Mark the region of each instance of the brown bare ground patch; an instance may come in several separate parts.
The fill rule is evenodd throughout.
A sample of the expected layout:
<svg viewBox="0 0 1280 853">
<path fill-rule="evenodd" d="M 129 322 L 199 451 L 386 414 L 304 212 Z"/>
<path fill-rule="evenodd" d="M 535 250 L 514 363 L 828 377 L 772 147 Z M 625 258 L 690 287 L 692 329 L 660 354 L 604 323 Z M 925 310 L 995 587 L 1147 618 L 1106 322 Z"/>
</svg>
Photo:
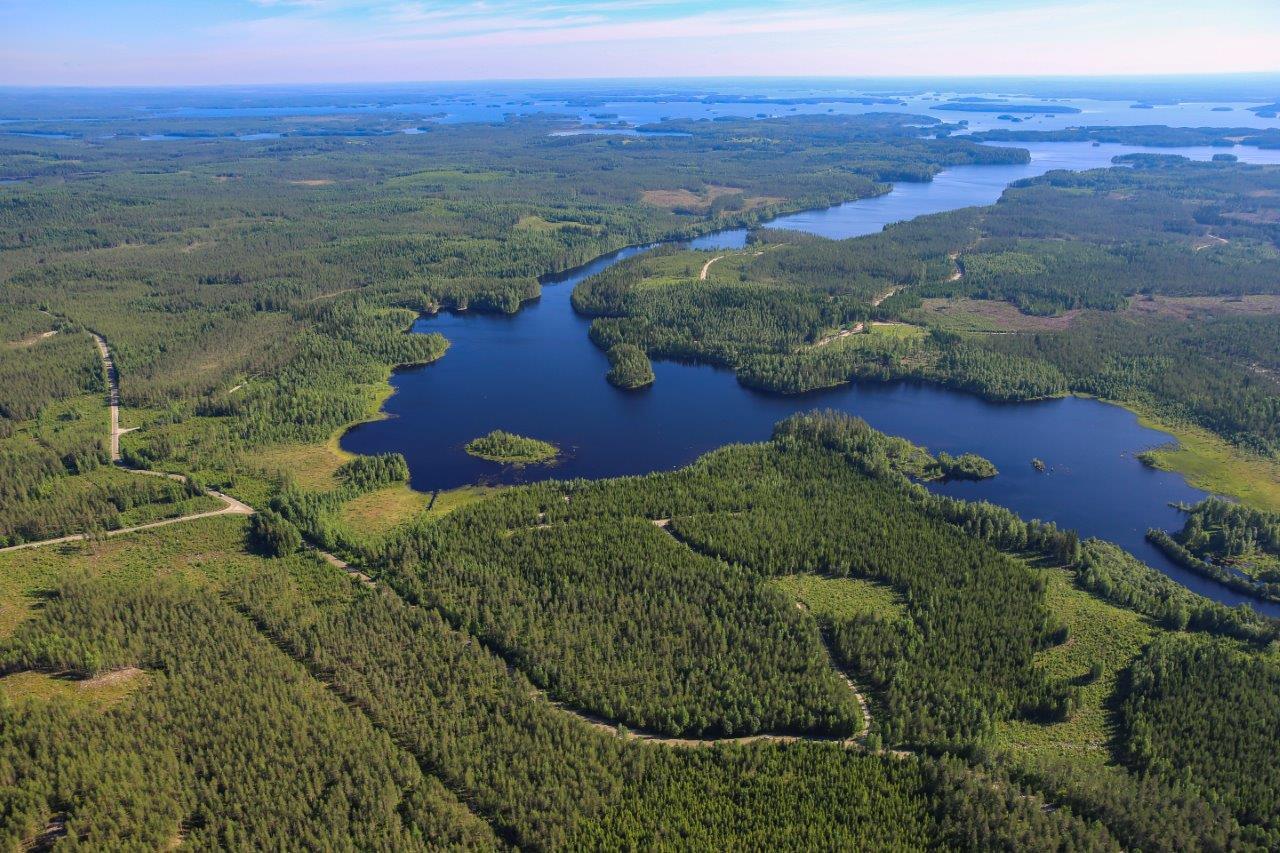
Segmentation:
<svg viewBox="0 0 1280 853">
<path fill-rule="evenodd" d="M 1174 297 L 1154 295 L 1149 298 L 1133 298 L 1125 313 L 1133 316 L 1173 318 L 1183 320 L 1212 318 L 1214 316 L 1250 314 L 1254 315 L 1280 314 L 1280 295 L 1252 295 L 1241 298 L 1217 296 L 1189 297 Z"/>
<path fill-rule="evenodd" d="M 331 185 L 335 182 L 331 179 L 301 179 L 299 180 L 293 180 L 289 181 L 290 184 L 303 186 L 314 187 Z"/>
<path fill-rule="evenodd" d="M 708 185 L 702 193 L 698 194 L 686 189 L 656 189 L 642 191 L 641 198 L 645 203 L 668 209 L 683 208 L 696 208 L 705 209 L 718 198 L 723 196 L 743 193 L 740 189 L 722 186 Z M 754 201 L 765 202 L 762 196 Z"/>
<path fill-rule="evenodd" d="M 1012 304 L 1002 301 L 961 298 L 932 298 L 923 300 L 922 308 L 927 314 L 959 320 L 975 320 L 974 326 L 988 326 L 990 331 L 1025 332 L 1062 330 L 1068 328 L 1082 312 L 1078 310 L 1071 310 L 1057 316 L 1038 316 L 1025 314 Z"/>
<path fill-rule="evenodd" d="M 57 334 L 57 330 L 48 330 L 17 341 L 10 342 L 8 346 L 13 349 L 19 349 L 32 347 L 40 342 Z"/>
<path fill-rule="evenodd" d="M 744 207 L 748 210 L 779 203 L 786 201 L 786 199 L 781 197 L 759 196 L 744 198 Z"/>
<path fill-rule="evenodd" d="M 143 670 L 134 666 L 130 666 L 108 672 L 92 678 L 79 682 L 79 688 L 87 690 L 92 690 L 125 683 L 143 675 Z"/>
</svg>

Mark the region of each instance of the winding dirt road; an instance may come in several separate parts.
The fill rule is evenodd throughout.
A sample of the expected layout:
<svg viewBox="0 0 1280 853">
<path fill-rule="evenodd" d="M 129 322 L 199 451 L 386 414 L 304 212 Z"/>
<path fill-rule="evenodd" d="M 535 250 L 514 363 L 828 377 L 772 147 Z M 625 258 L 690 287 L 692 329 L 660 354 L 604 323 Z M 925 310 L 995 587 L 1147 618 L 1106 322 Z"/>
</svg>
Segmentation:
<svg viewBox="0 0 1280 853">
<path fill-rule="evenodd" d="M 721 255 L 709 259 L 703 266 L 700 271 L 699 280 L 707 280 L 710 268 L 713 264 L 727 256 Z"/>
<path fill-rule="evenodd" d="M 225 515 L 252 515 L 257 511 L 249 505 L 231 496 L 213 489 L 207 489 L 206 494 L 222 502 L 222 508 L 105 531 L 98 534 L 82 533 L 0 548 L 0 554 L 58 544 L 83 541 L 94 535 L 113 537 L 175 524 Z M 188 480 L 183 475 L 123 466 L 119 445 L 120 436 L 137 428 L 122 429 L 119 424 L 119 407 L 120 399 L 118 374 L 112 353 L 106 340 L 99 334 L 90 331 L 98 350 L 108 385 L 109 429 L 110 458 L 112 463 L 131 473 L 147 476 L 161 477 L 184 483 Z M 366 586 L 374 586 L 373 579 L 333 554 L 312 546 L 308 542 L 307 547 L 331 565 L 341 569 Z"/>
</svg>

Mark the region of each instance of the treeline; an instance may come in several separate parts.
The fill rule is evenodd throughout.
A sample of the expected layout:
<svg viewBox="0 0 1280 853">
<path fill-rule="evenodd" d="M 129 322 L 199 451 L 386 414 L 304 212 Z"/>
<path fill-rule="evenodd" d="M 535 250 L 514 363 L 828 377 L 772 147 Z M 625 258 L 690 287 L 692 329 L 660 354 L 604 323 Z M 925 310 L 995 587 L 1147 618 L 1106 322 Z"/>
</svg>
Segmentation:
<svg viewBox="0 0 1280 853">
<path fill-rule="evenodd" d="M 340 521 L 341 509 L 345 503 L 361 495 L 393 484 L 407 482 L 409 477 L 408 465 L 402 454 L 391 453 L 368 456 L 358 456 L 340 466 L 335 473 L 340 483 L 336 488 L 323 492 L 303 489 L 286 477 L 270 500 L 270 510 L 283 524 L 267 516 L 274 529 L 263 533 L 261 544 L 269 551 L 275 551 L 274 543 L 280 542 L 286 545 L 294 539 L 288 528 L 293 528 L 308 541 L 324 550 L 348 555 L 362 553 L 368 544 L 360 531 L 351 529 Z"/>
<path fill-rule="evenodd" d="M 1212 146 L 1227 149 L 1238 144 L 1263 148 L 1280 147 L 1280 132 L 1274 129 L 1210 127 L 1171 127 L 1159 125 L 1137 126 L 1091 126 L 1053 130 L 1032 130 L 1001 128 L 973 133 L 969 138 L 984 141 L 1003 141 L 1094 142 L 1153 147 L 1187 147 Z"/>
<path fill-rule="evenodd" d="M 1194 593 L 1172 579 L 1142 563 L 1115 545 L 1094 539 L 1084 541 L 1076 568 L 1076 583 L 1084 589 L 1118 605 L 1144 614 L 1170 630 L 1202 631 L 1246 640 L 1263 645 L 1280 636 L 1280 622 L 1261 616 L 1247 605 L 1231 608 Z"/>
<path fill-rule="evenodd" d="M 1280 325 L 1268 317 L 1221 317 L 1197 321 L 1136 319 L 1103 315 L 1077 321 L 1066 332 L 990 336 L 982 343 L 994 357 L 1010 356 L 1032 363 L 1045 363 L 1066 376 L 1070 390 L 1150 406 L 1171 419 L 1191 421 L 1249 449 L 1269 455 L 1280 449 L 1280 387 L 1267 373 L 1280 365 Z"/>
</svg>

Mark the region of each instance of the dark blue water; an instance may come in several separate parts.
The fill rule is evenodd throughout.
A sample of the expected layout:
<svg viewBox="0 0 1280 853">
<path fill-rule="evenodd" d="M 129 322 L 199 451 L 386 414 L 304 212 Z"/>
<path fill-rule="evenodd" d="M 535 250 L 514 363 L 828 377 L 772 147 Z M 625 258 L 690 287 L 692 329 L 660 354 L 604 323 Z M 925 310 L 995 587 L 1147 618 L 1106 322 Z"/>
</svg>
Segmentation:
<svg viewBox="0 0 1280 853">
<path fill-rule="evenodd" d="M 386 419 L 357 426 L 343 437 L 342 447 L 356 453 L 402 452 L 410 462 L 413 487 L 424 491 L 480 482 L 513 483 L 549 478 L 606 477 L 677 468 L 726 443 L 766 440 L 774 423 L 797 411 L 830 407 L 863 417 L 874 427 L 942 452 L 976 452 L 992 460 L 1002 473 L 992 481 L 939 485 L 940 493 L 1003 504 L 1027 518 L 1040 518 L 1115 542 L 1198 592 L 1232 605 L 1248 600 L 1173 564 L 1143 538 L 1148 527 L 1178 528 L 1182 521 L 1169 502 L 1195 502 L 1205 496 L 1177 475 L 1148 469 L 1135 458 L 1136 452 L 1169 441 L 1169 435 L 1142 427 L 1126 409 L 1076 397 L 1028 404 L 992 404 L 965 394 L 923 384 L 863 384 L 789 398 L 744 389 L 730 372 L 704 366 L 656 361 L 654 387 L 627 393 L 607 384 L 608 361 L 587 338 L 589 321 L 574 314 L 569 299 L 574 283 L 644 249 L 626 249 L 565 274 L 545 278 L 542 297 L 513 316 L 448 313 L 419 320 L 414 331 L 441 333 L 452 342 L 447 355 L 435 364 L 395 374 Z M 991 203 L 1010 181 L 1056 168 L 1085 168 L 1106 164 L 1118 149 L 1061 143 L 1038 147 L 1029 166 L 956 168 L 927 184 L 900 184 L 890 195 L 778 219 L 773 225 L 844 237 L 873 233 L 892 221 L 966 205 Z M 567 452 L 554 466 L 506 467 L 469 457 L 462 448 L 468 440 L 498 428 L 555 442 Z M 694 241 L 698 249 L 740 248 L 746 232 L 734 229 Z M 1038 474 L 1029 462 L 1042 458 L 1051 471 Z M 1259 609 L 1280 617 L 1280 607 L 1254 603 Z"/>
</svg>

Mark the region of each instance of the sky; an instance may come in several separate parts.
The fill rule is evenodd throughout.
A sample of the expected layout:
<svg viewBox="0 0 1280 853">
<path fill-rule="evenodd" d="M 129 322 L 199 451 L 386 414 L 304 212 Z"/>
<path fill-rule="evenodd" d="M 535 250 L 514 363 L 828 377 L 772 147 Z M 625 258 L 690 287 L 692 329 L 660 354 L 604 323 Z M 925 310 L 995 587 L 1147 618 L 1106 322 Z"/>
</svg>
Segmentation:
<svg viewBox="0 0 1280 853">
<path fill-rule="evenodd" d="M 1280 71 L 1280 0 L 1070 0 L 684 0 L 100 0 L 0 0 L 0 85 L 182 85 L 422 81 L 600 77 L 1104 75 Z"/>
</svg>

